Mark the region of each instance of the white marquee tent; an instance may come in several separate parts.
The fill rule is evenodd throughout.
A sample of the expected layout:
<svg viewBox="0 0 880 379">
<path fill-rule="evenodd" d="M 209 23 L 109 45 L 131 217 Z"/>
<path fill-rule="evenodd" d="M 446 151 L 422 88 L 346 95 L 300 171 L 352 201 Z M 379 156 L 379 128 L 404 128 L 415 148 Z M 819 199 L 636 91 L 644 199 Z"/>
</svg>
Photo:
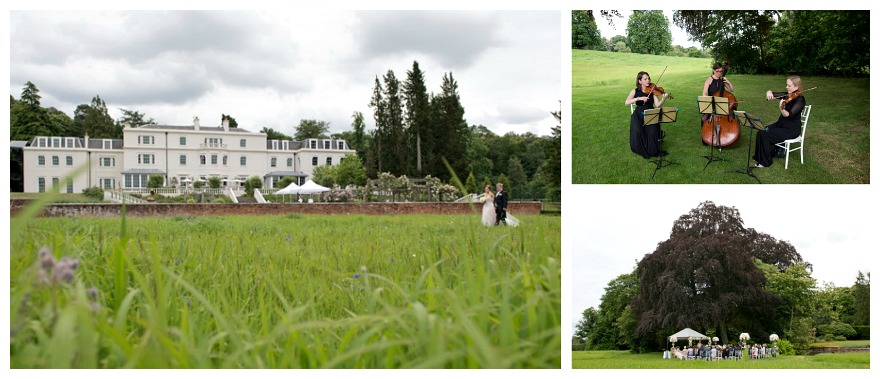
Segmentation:
<svg viewBox="0 0 880 379">
<path fill-rule="evenodd" d="M 692 345 L 692 341 L 701 341 L 703 340 L 710 341 L 710 338 L 690 328 L 686 328 L 672 335 L 668 338 L 671 343 L 674 339 L 675 341 L 684 340 L 688 340 L 688 345 Z"/>
</svg>

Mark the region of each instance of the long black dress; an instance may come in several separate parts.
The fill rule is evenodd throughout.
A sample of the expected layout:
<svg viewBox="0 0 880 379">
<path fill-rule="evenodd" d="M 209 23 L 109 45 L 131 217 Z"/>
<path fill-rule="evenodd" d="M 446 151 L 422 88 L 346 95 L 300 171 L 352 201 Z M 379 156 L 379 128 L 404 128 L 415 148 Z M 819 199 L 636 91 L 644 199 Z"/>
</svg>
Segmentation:
<svg viewBox="0 0 880 379">
<path fill-rule="evenodd" d="M 635 111 L 631 114 L 630 129 L 630 145 L 633 152 L 647 159 L 651 157 L 659 156 L 661 151 L 660 144 L 661 129 L 659 123 L 651 125 L 644 125 L 644 118 L 643 111 L 654 108 L 654 96 L 644 93 L 640 88 L 636 88 L 634 97 L 648 97 L 648 101 L 637 101 Z"/>
<path fill-rule="evenodd" d="M 801 95 L 786 104 L 785 109 L 790 113 L 787 117 L 780 115 L 777 121 L 767 126 L 765 130 L 757 132 L 754 160 L 764 167 L 768 167 L 772 165 L 774 157 L 779 148 L 774 145 L 789 139 L 798 137 L 801 132 L 801 114 L 806 104 L 805 97 Z M 774 97 L 785 93 L 779 93 L 774 92 Z"/>
</svg>

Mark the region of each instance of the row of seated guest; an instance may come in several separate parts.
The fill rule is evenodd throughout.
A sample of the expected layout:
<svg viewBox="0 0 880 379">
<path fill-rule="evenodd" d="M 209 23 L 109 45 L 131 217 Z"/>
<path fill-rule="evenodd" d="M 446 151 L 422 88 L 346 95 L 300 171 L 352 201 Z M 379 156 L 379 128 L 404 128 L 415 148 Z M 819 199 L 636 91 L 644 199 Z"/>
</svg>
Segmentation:
<svg viewBox="0 0 880 379">
<path fill-rule="evenodd" d="M 742 346 L 738 344 L 726 345 L 702 345 L 701 343 L 696 346 L 688 347 L 681 349 L 674 347 L 668 355 L 671 358 L 676 358 L 682 360 L 686 359 L 690 360 L 695 359 L 707 360 L 740 359 L 744 356 L 754 359 L 758 359 L 778 355 L 778 349 L 776 346 L 768 347 L 764 344 L 746 345 Z"/>
</svg>

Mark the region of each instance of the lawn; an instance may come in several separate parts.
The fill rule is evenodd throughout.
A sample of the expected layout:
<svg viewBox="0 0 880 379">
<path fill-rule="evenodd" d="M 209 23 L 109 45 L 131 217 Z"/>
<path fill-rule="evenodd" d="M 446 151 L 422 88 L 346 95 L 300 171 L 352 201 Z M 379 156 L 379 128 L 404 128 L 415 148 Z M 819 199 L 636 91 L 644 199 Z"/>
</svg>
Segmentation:
<svg viewBox="0 0 880 379">
<path fill-rule="evenodd" d="M 707 163 L 708 148 L 702 144 L 698 109 L 696 97 L 702 94 L 703 83 L 710 73 L 712 61 L 704 59 L 576 50 L 572 50 L 572 178 L 574 184 L 607 183 L 758 183 L 753 177 L 729 171 L 745 168 L 749 157 L 749 128 L 741 128 L 739 144 L 713 153 L 727 160 Z M 819 87 L 803 94 L 813 107 L 806 133 L 804 164 L 800 163 L 799 154 L 792 155 L 788 170 L 784 169 L 784 159 L 777 159 L 771 167 L 752 170 L 762 183 L 868 183 L 870 178 L 869 157 L 869 78 L 803 77 L 805 87 Z M 663 105 L 678 108 L 677 122 L 663 126 L 666 135 L 662 147 L 669 152 L 668 159 L 678 163 L 659 170 L 652 179 L 656 165 L 630 151 L 629 142 L 630 108 L 623 103 L 634 86 L 638 71 L 648 71 L 652 80 L 674 96 Z M 727 77 L 735 86 L 739 109 L 760 117 L 768 124 L 776 121 L 778 102 L 765 100 L 766 90 L 784 91 L 786 76 L 750 75 L 735 74 L 735 62 L 731 62 L 732 71 Z M 750 148 L 754 152 L 754 139 Z"/>
<path fill-rule="evenodd" d="M 95 218 L 13 218 L 10 263 L 11 308 L 10 367 L 21 368 L 560 368 L 561 358 L 560 218 L 556 216 L 522 216 L 520 228 L 484 228 L 476 216 L 449 215 L 323 216 L 292 215 L 105 219 Z"/>
<path fill-rule="evenodd" d="M 821 354 L 813 356 L 781 356 L 756 360 L 748 359 L 736 361 L 683 361 L 675 359 L 662 359 L 662 353 L 632 354 L 627 351 L 573 351 L 572 356 L 572 368 L 607 369 L 870 369 L 870 353 Z"/>
</svg>

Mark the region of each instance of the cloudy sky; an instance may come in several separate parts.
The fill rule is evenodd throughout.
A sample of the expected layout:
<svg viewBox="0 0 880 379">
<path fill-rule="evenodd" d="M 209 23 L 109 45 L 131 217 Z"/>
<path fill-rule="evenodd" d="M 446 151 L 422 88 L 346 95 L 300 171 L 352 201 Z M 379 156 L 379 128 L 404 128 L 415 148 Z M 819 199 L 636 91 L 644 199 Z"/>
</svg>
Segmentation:
<svg viewBox="0 0 880 379">
<path fill-rule="evenodd" d="M 481 124 L 499 134 L 510 132 L 548 135 L 556 122 L 550 112 L 558 109 L 561 91 L 560 11 L 346 11 L 301 9 L 266 11 L 10 11 L 10 95 L 18 99 L 26 82 L 32 81 L 40 91 L 42 106 L 54 107 L 72 116 L 78 104 L 88 104 L 96 94 L 105 101 L 114 120 L 122 115 L 120 109 L 138 110 L 162 124 L 189 125 L 197 115 L 202 125 L 219 125 L 221 113 L 232 115 L 241 127 L 255 132 L 266 126 L 290 135 L 302 118 L 329 121 L 331 132 L 350 130 L 352 112 L 362 112 L 369 128 L 374 128 L 372 110 L 368 105 L 376 76 L 381 77 L 390 69 L 402 83 L 415 60 L 419 62 L 429 92 L 438 92 L 444 73 L 453 72 L 469 125 Z"/>
<path fill-rule="evenodd" d="M 772 185 L 757 186 L 707 185 L 677 185 L 584 186 L 571 186 L 565 197 L 579 199 L 570 212 L 567 207 L 563 233 L 570 239 L 571 249 L 571 332 L 586 308 L 599 306 L 601 297 L 608 282 L 620 275 L 630 272 L 644 255 L 653 252 L 657 244 L 669 238 L 673 222 L 706 200 L 738 209 L 745 226 L 791 243 L 806 261 L 813 264 L 813 276 L 819 285 L 832 282 L 837 286 L 852 286 L 859 271 L 870 272 L 877 253 L 878 238 L 876 217 L 878 208 L 873 192 L 868 185 L 828 186 Z"/>
</svg>

